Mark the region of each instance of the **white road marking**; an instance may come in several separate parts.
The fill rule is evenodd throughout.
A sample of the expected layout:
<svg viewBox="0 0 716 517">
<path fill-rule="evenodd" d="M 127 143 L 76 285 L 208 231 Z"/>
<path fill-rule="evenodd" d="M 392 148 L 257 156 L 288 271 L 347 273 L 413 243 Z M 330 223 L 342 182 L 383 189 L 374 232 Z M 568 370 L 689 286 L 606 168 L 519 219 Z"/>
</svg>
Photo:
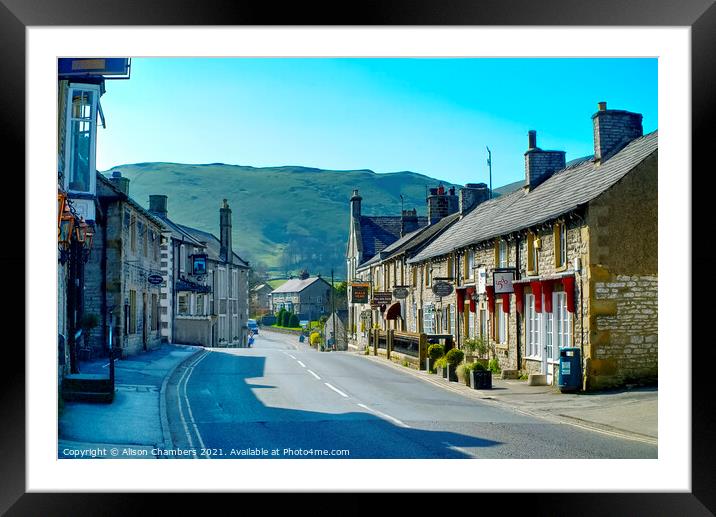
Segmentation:
<svg viewBox="0 0 716 517">
<path fill-rule="evenodd" d="M 195 367 L 209 355 L 208 353 L 202 356 L 199 360 L 192 364 L 189 370 L 189 374 L 186 379 L 184 385 L 184 396 L 186 403 L 190 419 L 202 450 L 206 448 L 194 419 L 193 415 L 187 394 L 187 386 L 192 373 L 193 373 Z"/>
<path fill-rule="evenodd" d="M 110 364 L 111 363 L 107 363 L 103 365 L 102 368 L 105 368 L 109 366 Z M 116 362 L 119 359 L 114 359 L 115 364 Z"/>
<path fill-rule="evenodd" d="M 297 361 L 300 366 L 305 368 L 307 366 L 304 363 L 299 360 Z"/>
<path fill-rule="evenodd" d="M 348 395 L 343 392 L 330 384 L 326 382 L 327 383 L 324 383 L 326 386 L 340 395 L 344 397 L 348 398 Z"/>
<path fill-rule="evenodd" d="M 184 378 L 187 373 L 188 369 L 185 369 L 180 378 L 179 382 L 177 383 L 176 390 L 178 407 L 181 421 L 183 426 L 189 443 L 190 449 L 194 449 L 193 441 L 186 421 L 182 407 L 180 391 L 180 387 L 182 382 Z M 194 452 L 192 457 L 196 458 L 196 454 Z"/>
<path fill-rule="evenodd" d="M 451 444 L 448 442 L 441 442 L 450 449 L 459 452 L 468 456 L 472 458 L 477 458 L 477 456 L 471 453 L 465 449 Z"/>
<path fill-rule="evenodd" d="M 321 378 L 315 373 L 311 370 L 310 369 L 307 371 L 317 379 L 320 380 Z"/>
<path fill-rule="evenodd" d="M 287 354 L 288 356 L 295 360 L 296 360 L 296 357 L 290 354 Z"/>
<path fill-rule="evenodd" d="M 364 404 L 360 403 L 359 402 L 358 406 L 363 408 L 384 418 L 389 420 L 398 425 L 405 428 L 409 428 L 411 427 L 400 420 L 392 416 L 387 414 L 371 408 Z"/>
</svg>

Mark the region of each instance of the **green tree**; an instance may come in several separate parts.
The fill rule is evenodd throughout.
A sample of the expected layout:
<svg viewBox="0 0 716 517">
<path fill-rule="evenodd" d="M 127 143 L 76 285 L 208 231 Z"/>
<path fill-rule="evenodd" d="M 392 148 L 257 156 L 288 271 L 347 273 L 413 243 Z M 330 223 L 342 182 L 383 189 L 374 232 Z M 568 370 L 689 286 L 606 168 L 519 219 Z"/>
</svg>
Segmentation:
<svg viewBox="0 0 716 517">
<path fill-rule="evenodd" d="M 294 314 L 290 314 L 289 322 L 287 326 L 294 328 L 299 327 L 300 325 L 298 315 Z"/>
</svg>

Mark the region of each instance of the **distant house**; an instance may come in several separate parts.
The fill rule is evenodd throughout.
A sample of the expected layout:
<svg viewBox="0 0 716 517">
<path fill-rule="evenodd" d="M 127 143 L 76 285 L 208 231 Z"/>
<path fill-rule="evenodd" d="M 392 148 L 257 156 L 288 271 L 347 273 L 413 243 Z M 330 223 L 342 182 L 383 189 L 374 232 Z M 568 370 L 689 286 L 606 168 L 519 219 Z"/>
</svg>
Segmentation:
<svg viewBox="0 0 716 517">
<path fill-rule="evenodd" d="M 271 306 L 271 311 L 278 312 L 282 308 L 297 314 L 300 320 L 316 320 L 329 311 L 331 285 L 319 276 L 313 277 L 290 279 L 270 294 Z"/>
<path fill-rule="evenodd" d="M 250 297 L 250 314 L 253 316 L 262 316 L 270 312 L 271 309 L 269 296 L 273 290 L 271 286 L 265 283 L 263 283 L 256 286 L 251 290 Z"/>
</svg>

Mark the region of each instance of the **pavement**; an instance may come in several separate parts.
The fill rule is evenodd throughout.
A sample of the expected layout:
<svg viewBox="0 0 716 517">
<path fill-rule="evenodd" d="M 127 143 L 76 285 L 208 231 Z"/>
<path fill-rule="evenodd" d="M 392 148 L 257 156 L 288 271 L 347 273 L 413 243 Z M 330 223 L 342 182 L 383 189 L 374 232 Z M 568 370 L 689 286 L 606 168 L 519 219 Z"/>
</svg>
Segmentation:
<svg viewBox="0 0 716 517">
<path fill-rule="evenodd" d="M 529 386 L 526 380 L 505 380 L 493 375 L 492 390 L 475 390 L 461 383 L 448 381 L 423 371 L 417 371 L 376 356 L 357 353 L 369 360 L 385 364 L 440 387 L 472 398 L 489 401 L 512 408 L 525 414 L 619 437 L 656 445 L 658 441 L 658 387 L 643 387 L 618 389 L 584 393 L 562 393 L 556 386 Z"/>
<path fill-rule="evenodd" d="M 152 450 L 168 446 L 169 437 L 164 409 L 166 381 L 177 367 L 204 348 L 182 345 L 163 344 L 157 349 L 124 359 L 115 359 L 115 399 L 110 404 L 73 401 L 64 403 L 58 422 L 58 458 L 98 458 L 142 459 L 159 457 Z M 107 358 L 98 361 L 81 363 L 80 368 L 82 373 L 109 374 L 109 363 Z"/>
</svg>

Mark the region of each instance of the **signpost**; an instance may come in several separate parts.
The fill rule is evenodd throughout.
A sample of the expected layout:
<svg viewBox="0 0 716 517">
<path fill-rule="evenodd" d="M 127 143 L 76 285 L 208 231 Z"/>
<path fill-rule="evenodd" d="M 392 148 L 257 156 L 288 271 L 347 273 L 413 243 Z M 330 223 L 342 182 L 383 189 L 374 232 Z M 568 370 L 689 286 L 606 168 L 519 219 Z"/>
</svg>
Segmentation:
<svg viewBox="0 0 716 517">
<path fill-rule="evenodd" d="M 369 283 L 357 283 L 353 282 L 355 283 L 351 283 L 351 303 L 358 304 L 363 304 L 368 303 L 369 299 Z"/>
</svg>

